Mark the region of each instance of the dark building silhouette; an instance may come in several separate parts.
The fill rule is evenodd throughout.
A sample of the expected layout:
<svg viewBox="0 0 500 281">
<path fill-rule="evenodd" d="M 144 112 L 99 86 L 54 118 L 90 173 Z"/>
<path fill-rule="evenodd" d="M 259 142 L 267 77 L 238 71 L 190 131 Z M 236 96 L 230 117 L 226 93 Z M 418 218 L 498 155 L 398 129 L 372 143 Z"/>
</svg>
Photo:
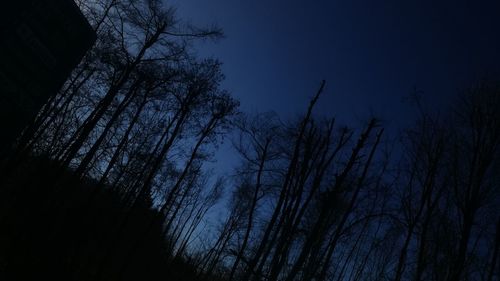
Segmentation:
<svg viewBox="0 0 500 281">
<path fill-rule="evenodd" d="M 95 33 L 75 3 L 71 0 L 13 0 L 2 3 L 0 10 L 0 141 L 0 154 L 6 151 L 25 126 L 34 118 L 36 114 L 51 95 L 55 94 L 95 40 Z"/>
</svg>

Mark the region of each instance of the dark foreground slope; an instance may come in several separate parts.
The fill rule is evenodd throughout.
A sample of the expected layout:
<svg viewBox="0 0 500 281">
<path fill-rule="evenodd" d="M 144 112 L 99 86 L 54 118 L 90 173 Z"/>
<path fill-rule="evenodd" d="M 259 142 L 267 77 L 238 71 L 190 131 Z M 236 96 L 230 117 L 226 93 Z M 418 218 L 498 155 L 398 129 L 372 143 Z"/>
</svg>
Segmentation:
<svg viewBox="0 0 500 281">
<path fill-rule="evenodd" d="M 146 239 L 138 240 L 146 227 L 150 227 L 152 217 L 156 215 L 147 202 L 142 202 L 133 213 L 129 213 L 130 209 L 116 192 L 104 189 L 97 197 L 91 198 L 96 186 L 92 181 L 72 179 L 69 172 L 61 172 L 54 163 L 46 159 L 36 158 L 27 162 L 7 175 L 3 174 L 0 201 L 0 280 L 7 280 L 196 280 L 193 267 L 183 260 L 178 259 L 174 260 L 170 257 L 166 241 L 161 234 L 161 223 L 154 223 Z"/>
</svg>

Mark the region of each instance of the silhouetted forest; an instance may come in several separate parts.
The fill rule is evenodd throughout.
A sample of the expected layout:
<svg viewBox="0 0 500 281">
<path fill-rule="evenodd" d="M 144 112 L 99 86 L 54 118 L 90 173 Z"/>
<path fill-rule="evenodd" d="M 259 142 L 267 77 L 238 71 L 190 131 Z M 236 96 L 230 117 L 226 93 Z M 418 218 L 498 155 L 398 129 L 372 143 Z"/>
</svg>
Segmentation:
<svg viewBox="0 0 500 281">
<path fill-rule="evenodd" d="M 0 279 L 5 280 L 175 280 L 231 281 L 360 280 L 423 281 L 500 280 L 500 82 L 480 81 L 461 92 L 448 108 L 433 110 L 414 98 L 419 115 L 412 126 L 395 135 L 384 130 L 384 122 L 374 117 L 365 121 L 363 126 L 351 127 L 340 124 L 331 116 L 321 117 L 314 113 L 315 107 L 327 93 L 325 80 L 311 91 L 311 99 L 299 116 L 284 121 L 273 113 L 246 114 L 240 111 L 239 102 L 220 86 L 224 78 L 219 60 L 198 57 L 193 46 L 199 40 L 218 40 L 224 35 L 218 27 L 196 27 L 176 18 L 175 10 L 156 0 L 76 0 L 97 36 L 96 41 L 56 94 L 52 95 L 16 141 L 13 151 L 1 161 L 0 214 Z M 230 177 L 219 177 L 210 166 L 222 141 L 231 142 L 239 161 Z"/>
</svg>

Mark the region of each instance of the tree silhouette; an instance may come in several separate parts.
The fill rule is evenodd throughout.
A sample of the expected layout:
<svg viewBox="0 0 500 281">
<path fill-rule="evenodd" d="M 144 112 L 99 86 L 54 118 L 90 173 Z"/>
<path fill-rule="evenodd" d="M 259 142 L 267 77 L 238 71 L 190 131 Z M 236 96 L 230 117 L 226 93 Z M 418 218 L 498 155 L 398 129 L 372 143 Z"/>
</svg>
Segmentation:
<svg viewBox="0 0 500 281">
<path fill-rule="evenodd" d="M 371 117 L 360 128 L 343 126 L 330 116 L 320 117 L 313 111 L 324 94 L 326 82 L 322 81 L 302 116 L 283 121 L 274 113 L 245 114 L 239 112 L 239 102 L 220 86 L 224 78 L 219 60 L 198 58 L 192 47 L 196 40 L 221 38 L 222 32 L 217 27 L 199 28 L 184 23 L 176 18 L 174 9 L 158 0 L 94 0 L 76 1 L 97 35 L 96 43 L 72 72 L 60 90 L 50 97 L 17 141 L 15 151 L 10 159 L 3 159 L 0 196 L 0 247 L 0 276 L 7 280 L 33 280 L 49 276 L 54 280 L 221 280 L 234 281 L 357 280 L 436 281 L 495 280 L 499 279 L 500 225 L 499 201 L 500 139 L 500 88 L 496 82 L 484 81 L 464 91 L 450 108 L 436 113 L 416 99 L 419 114 L 415 123 L 396 136 L 384 130 L 384 123 Z M 232 139 L 234 153 L 240 158 L 230 177 L 220 177 L 207 167 L 213 163 L 215 151 L 223 139 Z"/>
</svg>

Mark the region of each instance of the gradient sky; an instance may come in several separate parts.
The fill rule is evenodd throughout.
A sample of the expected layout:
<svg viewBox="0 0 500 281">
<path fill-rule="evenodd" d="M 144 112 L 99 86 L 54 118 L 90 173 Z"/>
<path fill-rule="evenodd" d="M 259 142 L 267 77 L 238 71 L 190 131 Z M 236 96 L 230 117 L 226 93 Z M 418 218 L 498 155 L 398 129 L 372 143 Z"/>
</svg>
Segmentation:
<svg viewBox="0 0 500 281">
<path fill-rule="evenodd" d="M 391 128 L 402 128 L 415 118 L 416 109 L 404 100 L 415 87 L 423 92 L 424 101 L 432 105 L 446 105 L 454 95 L 477 79 L 486 76 L 500 78 L 500 1 L 403 1 L 346 0 L 342 1 L 313 0 L 309 1 L 281 0 L 173 0 L 168 2 L 178 8 L 178 16 L 200 26 L 215 23 L 224 29 L 226 38 L 217 43 L 208 42 L 198 45 L 199 55 L 219 58 L 224 64 L 223 69 L 227 79 L 222 85 L 240 100 L 244 111 L 260 112 L 273 110 L 286 118 L 304 111 L 310 97 L 314 94 L 322 79 L 327 80 L 327 88 L 316 110 L 318 114 L 337 117 L 342 122 L 356 126 L 372 114 L 386 120 L 385 125 Z"/>
</svg>

